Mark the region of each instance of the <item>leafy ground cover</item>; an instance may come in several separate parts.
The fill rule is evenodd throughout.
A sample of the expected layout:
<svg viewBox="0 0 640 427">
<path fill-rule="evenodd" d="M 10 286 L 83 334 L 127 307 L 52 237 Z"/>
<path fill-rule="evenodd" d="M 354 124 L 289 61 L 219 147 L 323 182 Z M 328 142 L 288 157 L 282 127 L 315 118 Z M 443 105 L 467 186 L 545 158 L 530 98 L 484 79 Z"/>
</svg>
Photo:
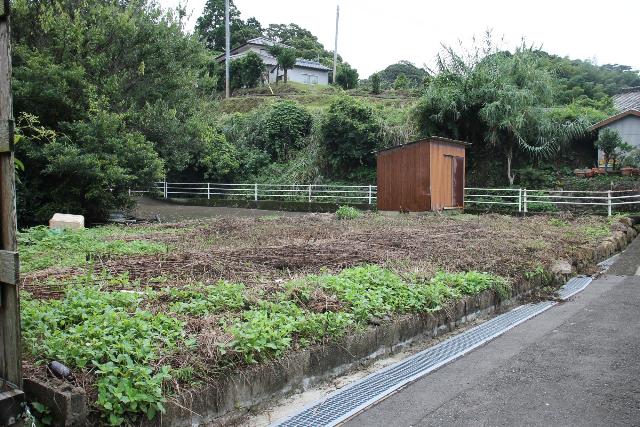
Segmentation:
<svg viewBox="0 0 640 427">
<path fill-rule="evenodd" d="M 28 270 L 23 277 L 22 314 L 26 375 L 47 380 L 45 364 L 56 359 L 73 368 L 73 381 L 88 391 L 93 403 L 95 422 L 117 425 L 155 417 L 172 396 L 247 365 L 262 362 L 311 345 L 321 344 L 404 314 L 438 311 L 459 298 L 492 289 L 504 299 L 510 295 L 511 283 L 545 271 L 553 259 L 569 256 L 578 247 L 596 243 L 609 231 L 610 221 L 602 217 L 518 218 L 495 215 L 469 215 L 390 218 L 366 212 L 347 221 L 330 214 L 313 214 L 292 218 L 222 218 L 178 224 L 111 227 L 53 234 L 42 228 L 29 230 L 21 234 L 22 259 Z M 37 259 L 54 251 L 44 263 Z"/>
</svg>

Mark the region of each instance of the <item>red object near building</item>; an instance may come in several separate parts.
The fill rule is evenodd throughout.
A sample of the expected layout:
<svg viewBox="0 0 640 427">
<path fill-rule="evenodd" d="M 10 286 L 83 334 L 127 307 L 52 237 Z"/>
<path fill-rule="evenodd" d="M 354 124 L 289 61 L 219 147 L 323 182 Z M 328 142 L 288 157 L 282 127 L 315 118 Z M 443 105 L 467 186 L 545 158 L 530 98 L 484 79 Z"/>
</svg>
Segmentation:
<svg viewBox="0 0 640 427">
<path fill-rule="evenodd" d="M 377 152 L 377 206 L 379 211 L 422 212 L 464 208 L 465 158 L 467 142 L 438 137 L 430 137 Z"/>
</svg>

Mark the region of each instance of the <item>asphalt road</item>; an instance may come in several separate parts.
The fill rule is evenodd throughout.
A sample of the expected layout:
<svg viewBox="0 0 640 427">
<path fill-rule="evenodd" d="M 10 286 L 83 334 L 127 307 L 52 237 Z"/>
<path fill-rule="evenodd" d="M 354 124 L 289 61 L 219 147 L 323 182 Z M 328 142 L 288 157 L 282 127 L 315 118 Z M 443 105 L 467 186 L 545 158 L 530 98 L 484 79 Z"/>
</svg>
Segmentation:
<svg viewBox="0 0 640 427">
<path fill-rule="evenodd" d="M 344 423 L 351 427 L 356 426 L 507 425 L 574 425 L 587 426 L 640 425 L 640 276 L 618 276 L 609 274 L 597 280 L 569 301 L 558 305 L 456 361 L 422 378 Z M 640 264 L 640 239 L 637 239 L 618 259 L 610 271 L 634 274 Z"/>
</svg>

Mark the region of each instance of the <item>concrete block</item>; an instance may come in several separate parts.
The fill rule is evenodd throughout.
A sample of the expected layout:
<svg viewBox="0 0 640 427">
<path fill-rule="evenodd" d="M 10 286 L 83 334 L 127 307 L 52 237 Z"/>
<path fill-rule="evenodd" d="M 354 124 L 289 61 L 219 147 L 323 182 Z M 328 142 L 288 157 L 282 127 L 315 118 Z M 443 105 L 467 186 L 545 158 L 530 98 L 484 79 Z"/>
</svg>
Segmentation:
<svg viewBox="0 0 640 427">
<path fill-rule="evenodd" d="M 54 426 L 67 427 L 83 427 L 89 425 L 87 419 L 89 412 L 86 393 L 83 389 L 57 379 L 51 379 L 50 383 L 46 383 L 32 379 L 24 379 L 23 386 L 27 399 L 32 402 L 36 401 L 45 405 L 50 409 L 54 420 Z"/>
<path fill-rule="evenodd" d="M 84 229 L 84 216 L 80 215 L 64 214 L 59 213 L 55 213 L 49 222 L 49 229 Z"/>
</svg>

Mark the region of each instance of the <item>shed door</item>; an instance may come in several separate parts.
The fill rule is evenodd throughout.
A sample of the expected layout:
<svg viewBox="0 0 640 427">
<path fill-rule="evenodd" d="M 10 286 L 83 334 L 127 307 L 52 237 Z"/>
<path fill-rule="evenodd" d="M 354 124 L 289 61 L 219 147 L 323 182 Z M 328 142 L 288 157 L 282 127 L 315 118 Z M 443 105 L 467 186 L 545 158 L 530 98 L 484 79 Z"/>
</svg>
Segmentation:
<svg viewBox="0 0 640 427">
<path fill-rule="evenodd" d="M 464 177 L 464 157 L 452 157 L 452 207 L 463 207 Z"/>
</svg>

